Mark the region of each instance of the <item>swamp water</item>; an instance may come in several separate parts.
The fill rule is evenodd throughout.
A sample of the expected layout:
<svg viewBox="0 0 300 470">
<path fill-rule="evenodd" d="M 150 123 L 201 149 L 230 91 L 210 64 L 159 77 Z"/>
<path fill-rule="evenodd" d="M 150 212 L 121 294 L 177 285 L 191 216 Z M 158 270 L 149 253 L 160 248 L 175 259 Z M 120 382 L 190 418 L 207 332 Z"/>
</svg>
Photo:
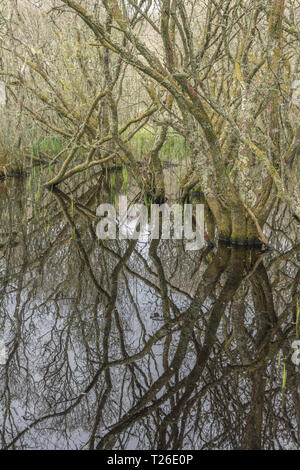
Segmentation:
<svg viewBox="0 0 300 470">
<path fill-rule="evenodd" d="M 182 241 L 164 240 L 152 243 L 122 240 L 102 241 L 96 238 L 94 214 L 98 203 L 111 201 L 116 195 L 109 192 L 104 176 L 85 184 L 79 181 L 54 194 L 33 185 L 31 180 L 11 179 L 0 182 L 0 337 L 5 345 L 0 366 L 0 394 L 1 448 L 24 449 L 300 449 L 300 370 L 292 344 L 299 339 L 299 282 L 300 278 L 299 229 L 297 223 L 280 203 L 274 209 L 265 230 L 273 252 L 220 245 L 193 252 L 185 251 Z M 170 175 L 169 191 L 175 188 Z M 115 194 L 121 189 L 116 185 Z"/>
</svg>

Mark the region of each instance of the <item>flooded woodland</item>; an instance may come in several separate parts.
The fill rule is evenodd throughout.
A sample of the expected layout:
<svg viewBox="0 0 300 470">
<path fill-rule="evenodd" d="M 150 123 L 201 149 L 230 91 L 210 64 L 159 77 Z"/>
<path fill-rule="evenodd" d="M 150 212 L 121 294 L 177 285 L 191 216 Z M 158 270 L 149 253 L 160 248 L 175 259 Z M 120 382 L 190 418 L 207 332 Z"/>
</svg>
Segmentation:
<svg viewBox="0 0 300 470">
<path fill-rule="evenodd" d="M 300 199 L 299 194 L 300 156 L 300 5 L 298 0 L 283 0 L 204 2 L 199 0 L 59 1 L 38 2 L 3 0 L 0 4 L 0 218 L 0 449 L 145 450 L 300 450 Z M 185 239 L 151 238 L 146 229 L 138 239 L 98 238 L 99 206 L 106 203 L 118 209 L 120 195 L 127 196 L 129 204 L 204 205 L 204 246 L 188 251 Z"/>
</svg>

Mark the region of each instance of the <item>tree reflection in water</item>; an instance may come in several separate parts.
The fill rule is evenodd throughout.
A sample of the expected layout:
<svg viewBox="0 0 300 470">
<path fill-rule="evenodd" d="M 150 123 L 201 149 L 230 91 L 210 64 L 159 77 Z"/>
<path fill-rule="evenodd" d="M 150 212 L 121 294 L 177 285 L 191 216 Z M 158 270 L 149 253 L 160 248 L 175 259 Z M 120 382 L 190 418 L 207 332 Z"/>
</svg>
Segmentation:
<svg viewBox="0 0 300 470">
<path fill-rule="evenodd" d="M 24 197 L 25 183 L 1 184 L 0 329 L 8 350 L 7 364 L 0 366 L 1 448 L 20 449 L 40 448 L 141 449 L 299 449 L 300 435 L 299 367 L 293 364 L 291 343 L 297 338 L 296 322 L 300 272 L 299 245 L 296 222 L 279 203 L 269 221 L 270 239 L 275 250 L 266 254 L 258 250 L 229 247 L 221 244 L 212 251 L 185 252 L 181 241 L 153 241 L 150 245 L 133 241 L 98 241 L 95 234 L 95 209 L 98 200 L 109 200 L 104 187 L 97 185 L 80 191 L 71 203 L 70 194 L 59 192 L 45 194 L 42 201 L 31 203 Z M 287 382 L 283 388 L 283 374 Z"/>
</svg>

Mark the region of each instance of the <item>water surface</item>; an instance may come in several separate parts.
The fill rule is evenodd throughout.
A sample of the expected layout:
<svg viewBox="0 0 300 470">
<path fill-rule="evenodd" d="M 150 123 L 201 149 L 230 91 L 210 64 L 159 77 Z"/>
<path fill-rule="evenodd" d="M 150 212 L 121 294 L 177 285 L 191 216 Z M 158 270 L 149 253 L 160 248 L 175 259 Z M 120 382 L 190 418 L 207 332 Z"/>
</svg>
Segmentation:
<svg viewBox="0 0 300 470">
<path fill-rule="evenodd" d="M 121 185 L 112 194 L 104 177 L 99 177 L 87 184 L 79 181 L 57 193 L 44 191 L 29 180 L 11 179 L 0 183 L 0 336 L 5 341 L 8 355 L 6 363 L 0 366 L 0 418 L 1 448 L 17 449 L 300 449 L 300 431 L 299 368 L 292 360 L 292 344 L 299 336 L 297 313 L 300 274 L 299 235 L 297 223 L 280 203 L 274 209 L 265 231 L 274 250 L 270 252 L 219 245 L 212 250 L 186 252 L 182 241 L 165 240 L 150 243 L 121 240 L 101 241 L 96 238 L 94 214 L 98 203 L 112 201 Z M 174 188 L 171 178 L 169 188 Z"/>
</svg>

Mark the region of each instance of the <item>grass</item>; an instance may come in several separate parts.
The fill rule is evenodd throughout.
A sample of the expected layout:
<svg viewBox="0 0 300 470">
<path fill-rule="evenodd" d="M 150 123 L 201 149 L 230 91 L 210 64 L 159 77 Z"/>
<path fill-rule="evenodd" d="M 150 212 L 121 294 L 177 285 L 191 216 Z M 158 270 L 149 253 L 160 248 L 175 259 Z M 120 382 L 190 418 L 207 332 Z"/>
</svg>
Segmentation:
<svg viewBox="0 0 300 470">
<path fill-rule="evenodd" d="M 189 150 L 182 136 L 173 134 L 170 132 L 167 139 L 162 148 L 160 155 L 161 161 L 177 162 L 189 157 Z M 29 167 L 24 163 L 29 163 L 19 151 L 11 151 L 0 149 L 0 177 L 23 173 L 26 167 Z M 44 154 L 53 159 L 58 154 L 63 151 L 65 144 L 64 140 L 55 136 L 41 137 L 32 145 L 32 153 L 33 157 L 40 157 Z M 144 160 L 145 155 L 150 151 L 154 144 L 155 140 L 155 136 L 150 130 L 142 129 L 136 134 L 130 142 L 131 149 L 137 160 Z M 128 177 L 127 173 L 127 169 L 123 168 L 123 190 L 126 190 Z M 52 177 L 53 170 L 50 163 L 48 170 L 49 172 L 49 177 Z M 78 156 L 80 160 L 80 152 L 78 152 Z M 64 153 L 60 157 L 64 159 Z M 114 181 L 112 181 L 112 186 L 114 186 Z"/>
<path fill-rule="evenodd" d="M 33 145 L 33 155 L 38 157 L 40 153 L 43 153 L 53 157 L 63 150 L 64 143 L 63 143 L 62 139 L 61 139 L 54 137 L 49 137 L 45 138 L 39 138 L 37 142 Z"/>
<path fill-rule="evenodd" d="M 182 136 L 173 134 L 170 133 L 162 148 L 160 156 L 163 160 L 174 161 L 180 160 L 185 158 L 189 155 L 189 151 L 186 145 L 185 140 Z M 155 137 L 152 132 L 145 129 L 142 129 L 134 136 L 130 142 L 131 149 L 137 159 L 143 159 L 146 154 L 150 151 L 155 141 Z M 55 137 L 47 137 L 45 138 L 39 138 L 32 148 L 33 155 L 38 157 L 41 154 L 45 154 L 51 157 L 55 156 L 63 150 L 64 144 L 62 139 Z"/>
<path fill-rule="evenodd" d="M 24 155 L 20 149 L 10 149 L 1 147 L 0 150 L 0 176 L 7 176 L 17 174 L 21 174 L 28 169 L 29 160 L 24 158 Z M 38 157 L 42 153 L 46 154 L 50 157 L 53 157 L 62 151 L 64 145 L 62 140 L 55 137 L 48 137 L 46 138 L 39 138 L 36 143 L 32 147 L 32 153 L 34 157 Z"/>
<path fill-rule="evenodd" d="M 122 167 L 122 172 L 123 180 L 122 189 L 125 193 L 127 191 L 128 187 L 128 172 L 126 167 L 124 167 L 126 166 Z"/>
<path fill-rule="evenodd" d="M 286 365 L 284 361 L 283 368 L 282 386 L 282 408 L 284 407 L 285 401 L 285 394 L 286 384 L 287 374 Z"/>
<path fill-rule="evenodd" d="M 161 158 L 170 161 L 175 160 L 173 161 L 181 160 L 185 158 L 189 155 L 189 150 L 186 145 L 184 137 L 170 133 L 167 139 L 162 148 L 161 153 Z M 138 159 L 143 158 L 151 149 L 155 141 L 155 137 L 152 132 L 143 129 L 138 132 L 132 139 L 130 142 L 131 149 Z"/>
</svg>

